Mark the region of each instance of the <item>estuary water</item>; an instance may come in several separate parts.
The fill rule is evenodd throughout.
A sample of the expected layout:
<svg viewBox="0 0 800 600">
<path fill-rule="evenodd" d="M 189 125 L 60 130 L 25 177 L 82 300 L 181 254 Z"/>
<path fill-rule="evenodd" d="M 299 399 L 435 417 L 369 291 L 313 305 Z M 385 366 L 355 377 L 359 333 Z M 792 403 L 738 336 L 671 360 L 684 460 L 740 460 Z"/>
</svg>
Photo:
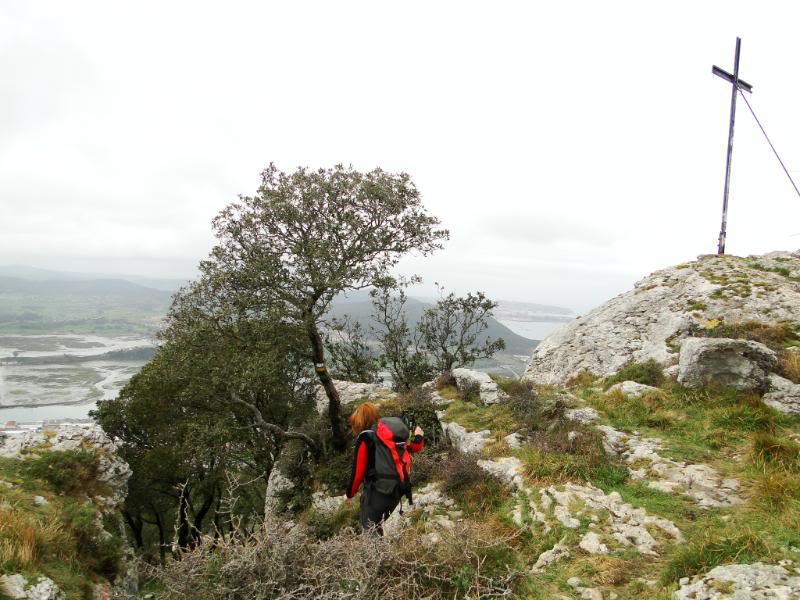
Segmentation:
<svg viewBox="0 0 800 600">
<path fill-rule="evenodd" d="M 0 426 L 8 421 L 29 422 L 70 419 L 85 419 L 99 400 L 113 398 L 130 378 L 145 364 L 155 347 L 153 340 L 139 337 L 109 337 L 94 335 L 23 335 L 1 334 L 0 339 Z"/>
</svg>

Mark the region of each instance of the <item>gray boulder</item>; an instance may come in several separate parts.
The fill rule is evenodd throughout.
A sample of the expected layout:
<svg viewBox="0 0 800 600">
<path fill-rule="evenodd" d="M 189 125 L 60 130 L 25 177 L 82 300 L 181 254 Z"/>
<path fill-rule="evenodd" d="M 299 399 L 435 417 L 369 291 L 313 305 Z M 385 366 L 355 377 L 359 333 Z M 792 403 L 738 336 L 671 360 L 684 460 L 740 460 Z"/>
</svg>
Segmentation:
<svg viewBox="0 0 800 600">
<path fill-rule="evenodd" d="M 618 391 L 624 395 L 629 396 L 634 398 L 638 398 L 646 394 L 653 393 L 658 393 L 662 392 L 658 388 L 632 381 L 624 381 L 611 386 L 607 391 L 607 393 L 612 393 Z"/>
<path fill-rule="evenodd" d="M 451 371 L 451 374 L 455 380 L 457 388 L 463 393 L 468 393 L 473 390 L 478 391 L 482 404 L 487 405 L 496 404 L 507 399 L 507 395 L 498 386 L 491 378 L 488 374 L 470 369 L 462 368 L 456 368 Z"/>
<path fill-rule="evenodd" d="M 0 593 L 14 600 L 65 600 L 65 595 L 51 579 L 44 577 L 39 577 L 36 583 L 32 584 L 21 574 L 7 575 L 0 576 Z"/>
<path fill-rule="evenodd" d="M 464 453 L 478 453 L 487 445 L 492 441 L 490 430 L 485 430 L 474 432 L 470 432 L 456 422 L 451 423 L 442 423 L 443 428 L 447 437 L 455 448 Z"/>
<path fill-rule="evenodd" d="M 344 405 L 363 400 L 375 402 L 379 402 L 394 396 L 394 393 L 388 388 L 380 384 L 376 384 L 353 382 L 342 380 L 334 380 L 334 384 L 339 394 L 340 398 L 341 404 Z M 325 414 L 328 408 L 328 399 L 322 386 L 318 384 L 316 395 L 316 406 L 319 414 Z"/>
<path fill-rule="evenodd" d="M 712 383 L 747 391 L 765 390 L 768 386 L 769 373 L 777 367 L 777 354 L 762 344 L 754 341 L 723 338 L 686 338 L 681 345 L 678 378 L 678 382 L 690 388 L 703 386 Z"/>
<path fill-rule="evenodd" d="M 791 381 L 771 372 L 769 376 L 769 392 L 763 396 L 764 403 L 781 412 L 788 414 L 800 414 L 800 385 L 796 384 Z"/>
<path fill-rule="evenodd" d="M 783 599 L 787 600 L 800 597 L 800 582 L 795 565 L 789 561 L 781 561 L 782 566 L 759 563 L 726 565 L 716 567 L 704 575 L 697 576 L 688 581 L 682 578 L 680 588 L 672 595 L 675 600 L 705 599 L 712 600 L 727 598 L 738 600 L 753 599 Z"/>
<path fill-rule="evenodd" d="M 666 366 L 675 361 L 680 340 L 690 335 L 692 330 L 711 321 L 723 319 L 728 323 L 754 321 L 773 324 L 783 321 L 800 322 L 800 287 L 783 273 L 800 272 L 800 253 L 785 252 L 747 258 L 711 255 L 699 257 L 697 261 L 660 270 L 639 281 L 633 289 L 610 300 L 601 306 L 561 327 L 540 343 L 534 351 L 523 378 L 540 384 L 559 385 L 584 371 L 600 376 L 612 375 L 628 362 L 642 362 L 652 359 Z"/>
</svg>

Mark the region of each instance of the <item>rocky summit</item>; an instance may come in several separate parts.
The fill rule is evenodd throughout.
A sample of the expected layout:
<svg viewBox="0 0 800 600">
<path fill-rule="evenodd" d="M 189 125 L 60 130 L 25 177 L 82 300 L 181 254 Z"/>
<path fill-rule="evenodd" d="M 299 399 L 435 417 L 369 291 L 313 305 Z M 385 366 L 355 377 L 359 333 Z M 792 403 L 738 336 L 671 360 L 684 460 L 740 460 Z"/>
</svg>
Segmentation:
<svg viewBox="0 0 800 600">
<path fill-rule="evenodd" d="M 703 255 L 695 261 L 657 271 L 636 283 L 633 289 L 616 297 L 566 325 L 541 342 L 534 351 L 524 378 L 539 384 L 559 385 L 584 372 L 605 376 L 612 375 L 627 363 L 654 360 L 665 366 L 677 365 L 681 341 L 721 322 L 730 323 L 755 322 L 771 324 L 800 322 L 800 251 L 794 252 L 773 252 L 765 255 L 746 257 Z"/>
</svg>

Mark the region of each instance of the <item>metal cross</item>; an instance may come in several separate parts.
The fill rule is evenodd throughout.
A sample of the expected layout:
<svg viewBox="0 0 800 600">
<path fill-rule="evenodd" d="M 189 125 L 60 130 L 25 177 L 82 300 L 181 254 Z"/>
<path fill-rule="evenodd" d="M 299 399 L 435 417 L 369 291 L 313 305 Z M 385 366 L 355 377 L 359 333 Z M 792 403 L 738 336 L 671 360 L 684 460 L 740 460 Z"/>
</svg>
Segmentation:
<svg viewBox="0 0 800 600">
<path fill-rule="evenodd" d="M 740 55 L 741 39 L 737 37 L 736 44 L 734 66 L 734 73 L 731 74 L 716 66 L 712 66 L 712 73 L 717 76 L 731 83 L 732 87 L 731 106 L 729 132 L 723 206 L 722 223 L 718 243 L 718 254 L 723 255 L 725 251 L 727 216 L 733 143 L 734 128 L 736 101 L 739 89 L 749 93 L 752 92 L 752 86 L 739 78 L 739 61 Z"/>
</svg>

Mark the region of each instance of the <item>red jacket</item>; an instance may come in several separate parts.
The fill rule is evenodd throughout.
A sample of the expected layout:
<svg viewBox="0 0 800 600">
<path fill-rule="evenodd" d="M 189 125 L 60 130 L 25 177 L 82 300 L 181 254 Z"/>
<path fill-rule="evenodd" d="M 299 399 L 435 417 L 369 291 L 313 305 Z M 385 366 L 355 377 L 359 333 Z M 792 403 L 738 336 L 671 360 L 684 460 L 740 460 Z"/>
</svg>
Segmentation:
<svg viewBox="0 0 800 600">
<path fill-rule="evenodd" d="M 347 491 L 347 497 L 350 498 L 354 497 L 365 477 L 369 478 L 369 474 L 374 468 L 374 450 L 375 438 L 372 434 L 372 430 L 365 430 L 360 433 L 356 441 L 355 446 L 352 476 Z M 413 437 L 411 441 L 408 445 L 408 451 L 412 453 L 419 452 L 424 446 L 424 436 L 418 435 Z"/>
</svg>

